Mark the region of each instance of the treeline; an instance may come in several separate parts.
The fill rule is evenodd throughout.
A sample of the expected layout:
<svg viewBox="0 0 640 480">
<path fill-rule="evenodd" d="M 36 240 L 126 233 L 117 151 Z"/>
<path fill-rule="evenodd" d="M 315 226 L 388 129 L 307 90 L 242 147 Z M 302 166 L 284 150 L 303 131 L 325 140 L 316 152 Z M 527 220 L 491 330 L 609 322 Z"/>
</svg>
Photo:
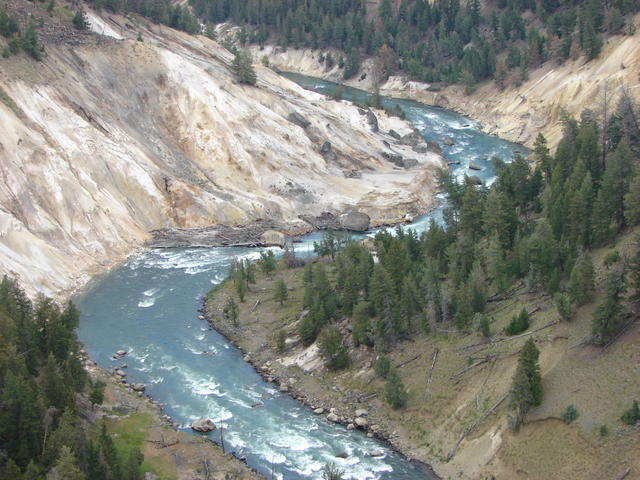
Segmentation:
<svg viewBox="0 0 640 480">
<path fill-rule="evenodd" d="M 484 313 L 488 298 L 499 296 L 520 280 L 532 290 L 541 290 L 553 295 L 562 319 L 571 320 L 575 307 L 590 302 L 595 294 L 595 273 L 589 250 L 613 242 L 627 227 L 640 224 L 640 180 L 638 111 L 630 96 L 624 95 L 601 129 L 593 112 L 585 111 L 579 120 L 565 117 L 563 137 L 554 155 L 550 153 L 542 134 L 536 139 L 533 164 L 518 155 L 510 164 L 494 158 L 497 179 L 490 187 L 478 186 L 470 181 L 458 183 L 446 169 L 439 172 L 439 184 L 448 201 L 443 226 L 432 220 L 429 229 L 420 236 L 413 231 L 398 227 L 394 232 L 382 231 L 376 234 L 371 248 L 331 232 L 314 245 L 316 253 L 330 258 L 329 271 L 325 261 L 306 265 L 304 272 L 304 291 L 303 306 L 307 312 L 299 323 L 298 332 L 303 343 L 311 345 L 319 336 L 331 368 L 340 368 L 348 364 L 334 332 L 322 335 L 338 318 L 353 318 L 350 339 L 355 346 L 366 345 L 383 352 L 391 350 L 398 341 L 409 338 L 419 331 L 432 332 L 449 324 L 462 331 L 477 330 L 487 337 L 491 335 L 490 324 Z M 634 298 L 640 298 L 640 247 L 636 257 L 625 260 L 615 252 L 605 260 L 608 270 L 604 299 L 593 316 L 593 342 L 602 344 L 614 337 L 622 325 L 627 286 Z M 505 329 L 504 334 L 513 335 L 529 329 L 529 315 L 524 309 Z"/>
<path fill-rule="evenodd" d="M 483 2 L 482 9 L 480 0 L 438 0 L 431 2 L 420 0 L 381 0 L 376 11 L 367 11 L 365 0 L 250 0 L 243 2 L 228 0 L 190 0 L 190 4 L 200 19 L 215 23 L 230 21 L 243 27 L 238 35 L 238 42 L 263 44 L 270 40 L 284 47 L 323 49 L 334 48 L 343 51 L 346 57 L 339 59 L 346 79 L 358 74 L 361 58 L 376 57 L 375 81 L 381 81 L 394 72 L 401 71 L 425 82 L 464 83 L 471 87 L 477 82 L 493 78 L 503 87 L 507 81 L 521 82 L 526 77 L 528 68 L 536 68 L 548 59 L 554 58 L 561 62 L 584 53 L 590 59 L 598 57 L 605 34 L 631 33 L 633 29 L 632 15 L 640 9 L 638 0 L 614 0 L 610 2 L 566 0 L 520 0 L 513 2 L 502 0 Z"/>
<path fill-rule="evenodd" d="M 190 9 L 178 3 L 174 5 L 170 0 L 88 0 L 88 3 L 97 9 L 105 9 L 111 12 L 124 14 L 131 13 L 135 13 L 145 17 L 156 23 L 163 24 L 176 29 L 184 31 L 191 34 L 201 33 L 201 28 L 198 19 L 192 14 Z"/>
<path fill-rule="evenodd" d="M 76 332 L 80 313 L 70 301 L 62 310 L 50 299 L 40 296 L 33 302 L 28 299 L 16 282 L 5 276 L 0 283 L 0 478 L 10 480 L 38 480 L 50 477 L 67 480 L 121 480 L 138 480 L 142 477 L 138 468 L 142 460 L 140 451 L 133 451 L 129 461 L 121 459 L 111 438 L 103 427 L 101 432 L 87 431 L 80 421 L 77 397 L 87 392 L 92 402 L 101 404 L 103 384 L 92 385 L 81 362 Z"/>
<path fill-rule="evenodd" d="M 4 8 L 0 8 L 0 35 L 8 40 L 7 45 L 2 51 L 2 56 L 6 58 L 12 55 L 18 54 L 21 50 L 36 60 L 41 60 L 44 48 L 39 42 L 35 24 L 29 23 L 26 28 L 22 31 L 16 19 Z"/>
</svg>

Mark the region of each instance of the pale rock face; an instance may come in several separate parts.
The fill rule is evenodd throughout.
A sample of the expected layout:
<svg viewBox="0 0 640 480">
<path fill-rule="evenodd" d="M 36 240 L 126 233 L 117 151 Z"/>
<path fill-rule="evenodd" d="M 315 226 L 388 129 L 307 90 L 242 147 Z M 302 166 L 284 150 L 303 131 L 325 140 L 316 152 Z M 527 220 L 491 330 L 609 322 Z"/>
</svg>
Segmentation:
<svg viewBox="0 0 640 480">
<path fill-rule="evenodd" d="M 258 88 L 236 84 L 228 68 L 232 55 L 213 41 L 176 32 L 164 27 L 137 25 L 132 31 L 120 17 L 104 17 L 88 12 L 92 30 L 105 35 L 101 43 L 72 47 L 51 46 L 42 65 L 23 58 L 4 60 L 0 86 L 10 101 L 0 102 L 0 269 L 17 276 L 30 295 L 39 290 L 63 297 L 95 273 L 106 269 L 149 240 L 149 230 L 166 227 L 199 227 L 218 223 L 243 224 L 258 218 L 273 218 L 294 222 L 300 214 L 317 215 L 324 211 L 339 213 L 355 209 L 370 216 L 373 222 L 400 221 L 409 207 L 424 211 L 433 206 L 434 171 L 443 161 L 436 153 L 417 154 L 406 145 L 383 146 L 384 132 L 392 129 L 403 135 L 412 132 L 407 123 L 376 111 L 381 133 L 372 133 L 365 116 L 347 102 L 337 102 L 303 89 L 266 68 L 258 66 Z M 401 169 L 381 157 L 387 151 L 419 160 L 413 168 Z M 295 110 L 311 124 L 303 129 L 286 118 Z M 323 157 L 320 146 L 328 140 L 336 156 Z M 141 30 L 145 43 L 131 40 Z M 351 171 L 361 172 L 361 176 L 346 178 Z"/>
</svg>

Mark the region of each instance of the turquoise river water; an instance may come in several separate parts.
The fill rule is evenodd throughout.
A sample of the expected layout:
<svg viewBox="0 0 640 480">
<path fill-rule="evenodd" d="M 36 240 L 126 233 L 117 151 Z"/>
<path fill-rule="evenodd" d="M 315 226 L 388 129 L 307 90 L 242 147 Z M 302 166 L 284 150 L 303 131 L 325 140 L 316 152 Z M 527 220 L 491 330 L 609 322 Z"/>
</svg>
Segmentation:
<svg viewBox="0 0 640 480">
<path fill-rule="evenodd" d="M 268 478 L 291 479 L 320 478 L 324 463 L 334 462 L 346 472 L 345 479 L 430 479 L 435 477 L 421 466 L 405 459 L 383 443 L 326 421 L 261 379 L 251 366 L 243 362 L 241 352 L 197 317 L 203 295 L 213 286 L 224 279 L 233 258 L 258 258 L 260 249 L 238 248 L 152 250 L 130 259 L 126 264 L 91 282 L 75 299 L 82 313 L 78 334 L 90 355 L 102 367 L 111 368 L 124 363 L 113 359 L 115 350 L 127 350 L 127 380 L 147 384 L 147 394 L 163 404 L 166 412 L 188 432 L 191 420 L 206 417 L 225 427 L 225 446 L 239 456 L 245 457 L 249 465 Z M 482 172 L 472 172 L 489 184 L 494 177 L 489 158 L 497 156 L 507 160 L 521 147 L 481 132 L 476 123 L 455 113 L 423 105 L 412 101 L 383 98 L 385 106 L 400 105 L 409 121 L 429 140 L 441 141 L 447 135 L 455 138 L 455 145 L 444 150 L 446 159 L 462 163 L 452 168 L 456 176 L 463 177 L 471 160 L 483 168 Z M 335 84 L 299 75 L 285 74 L 304 88 L 330 94 Z M 421 217 L 408 227 L 423 231 L 432 217 L 441 218 L 441 207 Z M 312 252 L 312 242 L 322 234 L 317 232 L 300 238 L 296 252 Z M 363 102 L 367 93 L 345 87 L 345 96 Z M 374 458 L 367 454 L 374 449 L 383 451 L 385 456 Z M 219 430 L 209 434 L 213 441 L 219 441 Z M 338 452 L 346 452 L 349 456 L 344 459 L 334 457 Z M 260 408 L 250 408 L 255 401 L 264 403 Z"/>
</svg>

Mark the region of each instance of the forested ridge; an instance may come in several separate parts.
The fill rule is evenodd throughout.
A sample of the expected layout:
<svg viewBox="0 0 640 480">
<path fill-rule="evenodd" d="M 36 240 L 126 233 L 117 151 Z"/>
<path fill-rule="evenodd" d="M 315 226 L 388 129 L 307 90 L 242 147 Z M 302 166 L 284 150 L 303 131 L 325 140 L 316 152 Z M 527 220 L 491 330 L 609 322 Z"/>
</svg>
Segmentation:
<svg viewBox="0 0 640 480">
<path fill-rule="evenodd" d="M 494 78 L 500 86 L 525 80 L 529 69 L 535 69 L 550 58 L 561 62 L 584 53 L 590 60 L 598 56 L 606 35 L 633 32 L 632 16 L 640 7 L 638 0 L 597 1 L 525 0 L 510 2 L 503 0 L 483 2 L 479 0 L 437 0 L 433 2 L 418 0 L 381 0 L 375 10 L 368 10 L 366 0 L 281 0 L 236 2 L 232 0 L 189 0 L 198 18 L 215 23 L 230 21 L 243 27 L 237 36 L 239 43 L 276 43 L 283 47 L 322 49 L 334 48 L 344 52 L 344 56 L 335 59 L 330 55 L 320 57 L 329 69 L 338 61 L 346 79 L 356 75 L 364 58 L 375 57 L 377 82 L 381 82 L 392 73 L 400 71 L 425 82 L 464 83 L 470 88 L 478 82 Z"/>
<path fill-rule="evenodd" d="M 70 301 L 62 310 L 51 299 L 41 296 L 34 301 L 29 300 L 16 281 L 5 276 L 0 282 L 0 478 L 8 480 L 39 480 L 50 474 L 60 480 L 139 480 L 142 476 L 140 469 L 143 454 L 135 447 L 126 458 L 118 451 L 104 424 L 100 427 L 89 425 L 83 419 L 82 408 L 87 408 L 87 403 L 96 404 L 102 403 L 104 384 L 99 382 L 92 383 L 84 367 L 76 332 L 80 313 Z"/>
</svg>

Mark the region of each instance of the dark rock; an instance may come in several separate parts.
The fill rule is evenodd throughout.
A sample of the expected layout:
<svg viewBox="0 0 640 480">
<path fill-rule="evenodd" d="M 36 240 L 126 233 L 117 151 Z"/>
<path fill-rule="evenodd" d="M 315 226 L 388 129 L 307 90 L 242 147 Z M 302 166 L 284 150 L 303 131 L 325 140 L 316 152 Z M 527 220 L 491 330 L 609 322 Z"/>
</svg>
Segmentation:
<svg viewBox="0 0 640 480">
<path fill-rule="evenodd" d="M 362 178 L 362 172 L 361 172 L 357 170 L 348 170 L 350 171 L 343 171 L 345 178 Z"/>
<path fill-rule="evenodd" d="M 459 161 L 450 161 L 452 162 L 448 162 L 447 165 L 450 166 L 456 165 L 460 165 L 462 163 Z"/>
<path fill-rule="evenodd" d="M 413 151 L 417 153 L 427 153 L 428 149 L 429 148 L 425 145 L 416 145 L 412 147 Z"/>
<path fill-rule="evenodd" d="M 374 457 L 380 457 L 384 455 L 384 453 L 380 450 L 373 450 L 369 452 L 369 456 Z"/>
<path fill-rule="evenodd" d="M 440 154 L 442 150 L 438 143 L 430 140 L 426 142 L 427 144 L 427 150 L 433 152 Z"/>
<path fill-rule="evenodd" d="M 443 139 L 443 144 L 447 146 L 453 146 L 455 143 L 454 139 L 450 136 L 445 136 Z"/>
<path fill-rule="evenodd" d="M 289 121 L 299 126 L 304 129 L 308 127 L 311 123 L 304 117 L 296 111 L 291 111 L 287 117 Z"/>
<path fill-rule="evenodd" d="M 374 113 L 370 110 L 368 110 L 367 113 L 367 122 L 370 126 L 372 131 L 374 132 L 378 132 L 379 128 L 378 126 L 378 122 L 377 118 Z"/>
<path fill-rule="evenodd" d="M 409 169 L 417 165 L 418 165 L 418 161 L 415 159 L 411 159 L 413 158 L 409 159 L 403 159 L 402 162 L 402 167 L 406 169 Z"/>
<path fill-rule="evenodd" d="M 468 166 L 468 167 L 470 170 L 481 171 L 482 169 L 482 168 L 473 162 L 470 162 Z"/>
<path fill-rule="evenodd" d="M 336 458 L 340 458 L 344 459 L 348 458 L 348 454 L 345 452 L 340 452 L 335 455 Z"/>
<path fill-rule="evenodd" d="M 399 142 L 401 144 L 411 146 L 415 146 L 423 141 L 423 138 L 419 132 L 414 130 L 410 133 L 403 136 L 402 137 Z"/>
<path fill-rule="evenodd" d="M 403 158 L 401 154 L 386 152 L 382 152 L 382 157 L 398 166 L 403 167 L 402 162 Z"/>
<path fill-rule="evenodd" d="M 390 129 L 388 133 L 389 133 L 389 135 L 397 140 L 401 139 L 402 138 L 401 135 L 394 130 L 392 129 Z"/>
<path fill-rule="evenodd" d="M 384 140 L 382 141 L 382 142 L 386 147 L 390 147 L 389 141 L 388 143 L 386 140 Z"/>
<path fill-rule="evenodd" d="M 352 231 L 358 231 L 360 232 L 365 231 L 369 228 L 370 222 L 370 216 L 362 212 L 351 211 L 340 215 L 338 219 L 340 224 L 341 228 Z"/>
<path fill-rule="evenodd" d="M 468 176 L 469 181 L 474 185 L 483 185 L 483 183 L 481 179 L 478 176 L 474 175 L 469 177 Z"/>
<path fill-rule="evenodd" d="M 329 141 L 325 141 L 321 146 L 320 148 L 320 152 L 323 154 L 324 154 L 332 150 L 332 146 L 330 142 Z"/>
</svg>

